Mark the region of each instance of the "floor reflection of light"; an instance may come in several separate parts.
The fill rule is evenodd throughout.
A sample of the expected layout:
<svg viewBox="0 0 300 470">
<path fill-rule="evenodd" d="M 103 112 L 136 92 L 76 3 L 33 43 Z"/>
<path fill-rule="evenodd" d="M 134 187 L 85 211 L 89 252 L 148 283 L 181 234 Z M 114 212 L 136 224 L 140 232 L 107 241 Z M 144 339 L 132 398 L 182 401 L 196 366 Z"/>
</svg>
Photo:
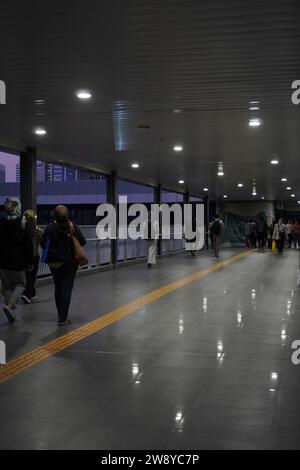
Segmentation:
<svg viewBox="0 0 300 470">
<path fill-rule="evenodd" d="M 132 364 L 132 374 L 134 375 L 138 375 L 139 373 L 139 368 L 138 364 Z"/>
<path fill-rule="evenodd" d="M 272 372 L 271 375 L 272 382 L 273 381 L 277 381 L 278 379 L 278 374 L 276 372 Z"/>
<path fill-rule="evenodd" d="M 237 322 L 239 326 L 242 322 L 242 316 L 241 312 L 238 312 L 237 315 Z"/>
<path fill-rule="evenodd" d="M 180 318 L 179 321 L 179 333 L 181 336 L 184 332 L 184 322 L 183 318 Z"/>
<path fill-rule="evenodd" d="M 217 346 L 218 354 L 217 352 L 217 357 L 219 361 L 222 361 L 224 357 L 224 346 L 223 341 L 218 341 Z"/>
<path fill-rule="evenodd" d="M 203 303 L 203 310 L 206 314 L 207 312 L 207 305 L 208 299 L 205 297 L 204 296 Z"/>
</svg>

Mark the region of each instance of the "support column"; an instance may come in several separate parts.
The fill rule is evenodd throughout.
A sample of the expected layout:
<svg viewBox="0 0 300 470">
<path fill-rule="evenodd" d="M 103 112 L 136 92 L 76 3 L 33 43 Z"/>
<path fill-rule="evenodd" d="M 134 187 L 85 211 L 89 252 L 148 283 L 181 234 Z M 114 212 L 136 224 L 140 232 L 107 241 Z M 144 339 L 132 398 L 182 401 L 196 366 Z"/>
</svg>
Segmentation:
<svg viewBox="0 0 300 470">
<path fill-rule="evenodd" d="M 26 150 L 21 152 L 20 157 L 20 191 L 22 207 L 23 211 L 30 209 L 36 210 L 37 205 L 36 182 L 36 169 L 37 153 L 36 148 L 28 147 Z"/>
<path fill-rule="evenodd" d="M 208 230 L 209 224 L 210 215 L 209 212 L 209 203 L 208 196 L 204 197 L 204 218 L 205 236 L 205 244 L 208 249 L 209 246 L 209 228 Z"/>
<path fill-rule="evenodd" d="M 111 174 L 107 176 L 107 202 L 115 207 L 116 211 L 117 219 L 116 224 L 117 222 L 117 238 L 118 236 L 119 227 L 118 204 L 118 198 L 117 183 L 118 179 L 117 172 L 113 171 Z M 116 265 L 118 261 L 118 239 L 113 239 L 115 240 L 111 240 L 111 264 Z"/>
<path fill-rule="evenodd" d="M 187 193 L 184 193 L 184 199 L 183 197 L 184 204 L 189 204 L 190 196 L 189 192 L 185 192 Z"/>
<path fill-rule="evenodd" d="M 160 233 L 159 238 L 157 244 L 157 252 L 158 256 L 160 256 L 162 252 L 162 242 L 161 233 L 162 227 L 161 212 L 159 215 L 159 221 Z M 161 197 L 162 189 L 161 191 L 161 186 L 160 184 L 155 188 L 154 193 L 154 203 L 160 205 L 161 205 Z"/>
</svg>

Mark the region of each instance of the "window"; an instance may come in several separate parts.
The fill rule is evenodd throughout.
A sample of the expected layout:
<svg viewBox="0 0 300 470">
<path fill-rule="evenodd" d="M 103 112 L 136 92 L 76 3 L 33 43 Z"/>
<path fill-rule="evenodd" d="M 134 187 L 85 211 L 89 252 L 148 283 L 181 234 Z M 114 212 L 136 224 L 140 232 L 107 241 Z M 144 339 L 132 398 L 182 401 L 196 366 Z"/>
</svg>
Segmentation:
<svg viewBox="0 0 300 470">
<path fill-rule="evenodd" d="M 127 203 L 144 203 L 142 204 L 150 203 L 154 203 L 154 188 L 140 184 L 135 183 L 120 179 L 118 181 L 118 195 L 119 201 L 122 201 L 122 196 L 127 196 Z"/>
<path fill-rule="evenodd" d="M 185 196 L 181 193 L 174 192 L 163 190 L 161 195 L 162 203 L 183 203 L 184 197 Z"/>
<path fill-rule="evenodd" d="M 0 151 L 0 203 L 2 206 L 6 197 L 13 197 L 20 198 L 20 156 L 12 154 L 6 152 Z"/>
<path fill-rule="evenodd" d="M 57 204 L 63 204 L 68 206 L 72 219 L 77 223 L 81 225 L 96 225 L 96 208 L 101 203 L 105 203 L 107 198 L 106 193 L 106 176 L 100 173 L 68 166 L 64 166 L 56 163 L 43 161 L 37 161 L 36 171 L 37 183 L 37 194 L 38 214 L 40 223 L 48 223 L 52 211 Z"/>
</svg>

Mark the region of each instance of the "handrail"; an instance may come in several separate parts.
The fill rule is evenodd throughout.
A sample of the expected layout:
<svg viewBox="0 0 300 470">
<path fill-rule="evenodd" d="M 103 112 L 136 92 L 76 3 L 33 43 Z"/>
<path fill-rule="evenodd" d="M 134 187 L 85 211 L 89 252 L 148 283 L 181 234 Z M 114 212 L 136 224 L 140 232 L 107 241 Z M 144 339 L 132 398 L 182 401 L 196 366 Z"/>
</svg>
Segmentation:
<svg viewBox="0 0 300 470">
<path fill-rule="evenodd" d="M 87 270 L 102 266 L 111 264 L 111 239 L 86 238 L 87 242 L 85 246 L 86 255 L 89 261 L 88 265 L 82 268 L 78 268 L 81 270 Z M 117 237 L 118 243 L 118 262 L 122 263 L 129 260 L 139 259 L 143 259 L 147 257 L 147 250 L 148 248 L 147 239 L 140 238 L 134 239 L 125 239 Z M 170 239 L 162 240 L 162 253 L 165 254 L 185 249 L 184 248 L 184 239 L 175 239 L 173 232 Z M 41 263 L 39 270 L 39 277 L 50 276 L 50 271 L 47 264 Z"/>
</svg>

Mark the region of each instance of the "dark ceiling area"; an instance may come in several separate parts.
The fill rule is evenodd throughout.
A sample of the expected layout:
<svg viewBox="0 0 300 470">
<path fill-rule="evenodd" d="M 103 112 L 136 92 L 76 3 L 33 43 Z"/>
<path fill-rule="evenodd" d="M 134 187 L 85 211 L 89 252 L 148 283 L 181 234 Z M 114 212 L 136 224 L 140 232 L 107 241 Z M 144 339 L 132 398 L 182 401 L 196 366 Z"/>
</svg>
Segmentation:
<svg viewBox="0 0 300 470">
<path fill-rule="evenodd" d="M 300 0 L 146 0 L 75 0 L 11 1 L 3 0 L 1 6 L 0 51 L 0 77 L 7 85 L 7 104 L 0 107 L 0 145 L 17 149 L 36 145 L 40 157 L 57 160 L 106 172 L 117 170 L 121 176 L 150 184 L 161 184 L 167 188 L 201 195 L 205 186 L 211 198 L 227 197 L 236 200 L 271 199 L 286 200 L 291 198 L 291 191 L 300 199 L 300 107 L 291 103 L 292 82 L 300 79 Z M 91 90 L 92 98 L 86 101 L 78 100 L 74 93 L 80 89 Z M 38 137 L 33 131 L 36 127 L 44 127 L 48 134 Z M 249 119 L 259 119 L 261 126 L 249 127 Z M 224 169 L 224 176 L 217 176 L 220 161 Z M 180 153 L 173 150 L 175 144 L 184 147 Z M 134 170 L 130 165 L 137 161 L 141 167 Z M 270 165 L 272 159 L 278 160 L 278 165 Z M 254 180 L 257 196 L 252 195 Z M 284 176 L 288 179 L 287 183 L 281 181 Z M 286 191 L 287 184 L 293 189 Z"/>
</svg>

